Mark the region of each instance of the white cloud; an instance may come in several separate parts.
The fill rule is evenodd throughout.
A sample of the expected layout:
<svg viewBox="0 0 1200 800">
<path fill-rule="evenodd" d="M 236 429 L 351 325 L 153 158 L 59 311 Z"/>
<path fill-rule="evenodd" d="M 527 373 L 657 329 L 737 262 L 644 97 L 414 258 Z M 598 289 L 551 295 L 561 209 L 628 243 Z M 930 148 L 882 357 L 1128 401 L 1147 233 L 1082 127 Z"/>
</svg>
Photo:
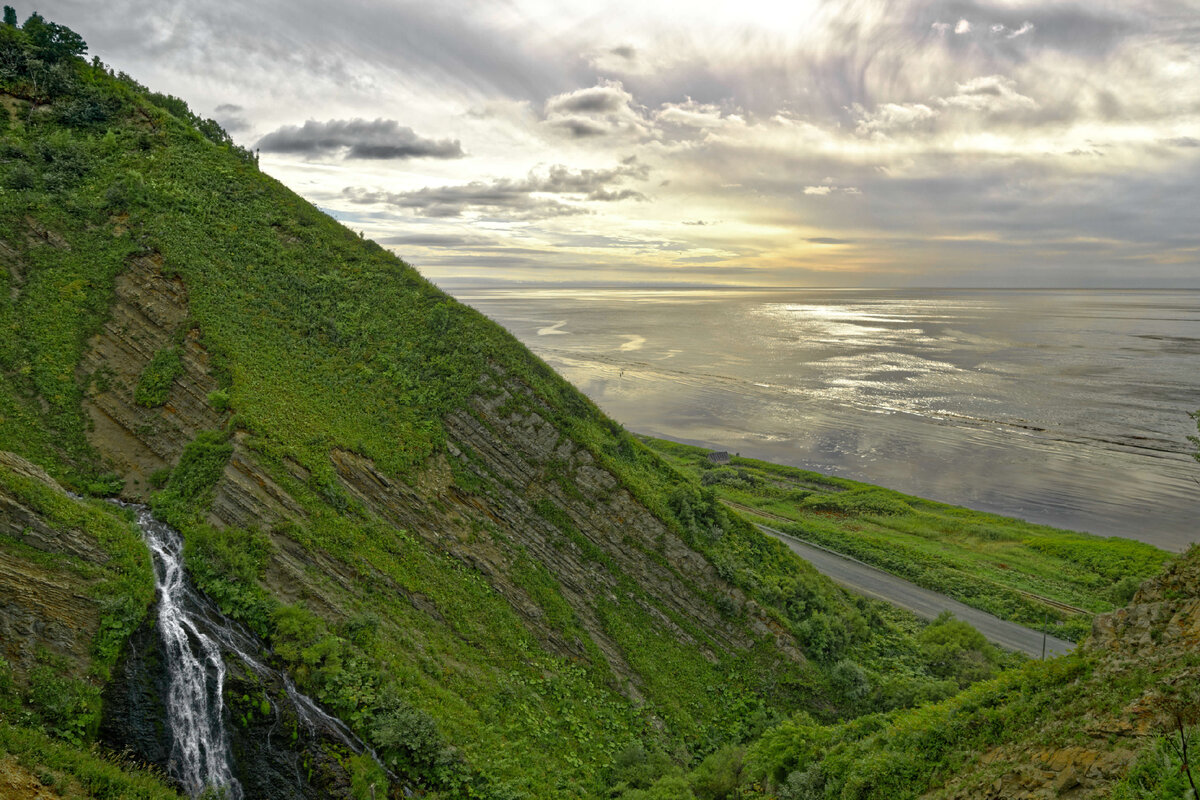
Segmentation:
<svg viewBox="0 0 1200 800">
<path fill-rule="evenodd" d="M 968 33 L 971 31 L 972 27 L 970 22 L 964 18 L 959 20 L 954 27 L 954 32 L 956 35 L 960 35 Z"/>
</svg>

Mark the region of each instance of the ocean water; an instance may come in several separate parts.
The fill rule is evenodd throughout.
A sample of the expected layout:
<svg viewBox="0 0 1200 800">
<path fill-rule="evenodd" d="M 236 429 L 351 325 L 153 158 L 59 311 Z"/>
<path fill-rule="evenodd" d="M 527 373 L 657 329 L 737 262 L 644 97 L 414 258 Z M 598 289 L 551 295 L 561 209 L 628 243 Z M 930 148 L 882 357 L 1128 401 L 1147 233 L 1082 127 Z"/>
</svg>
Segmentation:
<svg viewBox="0 0 1200 800">
<path fill-rule="evenodd" d="M 1200 408 L 1200 291 L 682 290 L 493 289 L 455 290 L 457 297 L 499 322 L 628 429 L 879 484 L 944 501 L 1078 530 L 1136 538 L 1176 552 L 1200 537 L 1200 469 L 1186 436 L 1196 430 L 1188 412 Z"/>
</svg>

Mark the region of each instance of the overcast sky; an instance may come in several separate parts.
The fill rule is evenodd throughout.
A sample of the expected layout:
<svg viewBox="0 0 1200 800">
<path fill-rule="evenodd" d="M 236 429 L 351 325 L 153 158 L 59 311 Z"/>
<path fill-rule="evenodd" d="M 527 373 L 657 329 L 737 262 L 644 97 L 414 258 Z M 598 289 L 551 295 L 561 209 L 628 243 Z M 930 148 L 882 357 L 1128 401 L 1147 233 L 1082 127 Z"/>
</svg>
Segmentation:
<svg viewBox="0 0 1200 800">
<path fill-rule="evenodd" d="M 35 8 L 80 33 L 105 62 L 221 121 L 240 144 L 261 149 L 261 167 L 333 215 L 392 249 L 442 285 L 503 281 L 871 286 L 1200 286 L 1200 0 L 1095 0 L 1080 3 L 869 0 L 758 2 L 366 0 L 109 0 L 47 0 Z"/>
</svg>

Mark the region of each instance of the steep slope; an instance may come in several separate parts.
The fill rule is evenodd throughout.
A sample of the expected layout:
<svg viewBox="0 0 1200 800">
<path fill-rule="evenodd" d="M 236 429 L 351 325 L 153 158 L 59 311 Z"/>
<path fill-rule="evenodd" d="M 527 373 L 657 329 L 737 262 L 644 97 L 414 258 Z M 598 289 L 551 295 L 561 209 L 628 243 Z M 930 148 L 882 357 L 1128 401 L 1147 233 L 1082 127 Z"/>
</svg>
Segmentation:
<svg viewBox="0 0 1200 800">
<path fill-rule="evenodd" d="M 839 725 L 822 725 L 803 713 L 771 730 L 749 747 L 728 785 L 742 797 L 815 798 L 925 798 L 929 800 L 1037 800 L 1052 798 L 1170 799 L 1188 797 L 1197 770 L 1186 757 L 1200 742 L 1200 548 L 1194 547 L 1141 587 L 1129 607 L 1096 617 L 1091 635 L 1077 652 L 1050 661 L 1030 663 L 995 680 L 978 684 L 949 700 L 915 710 L 867 716 Z M 686 776 L 667 776 L 658 784 L 683 786 L 683 792 L 664 796 L 687 797 L 712 777 L 702 768 Z M 620 795 L 627 800 L 655 796 L 635 791 Z"/>
<path fill-rule="evenodd" d="M 375 747 L 383 761 L 412 786 L 453 796 L 581 797 L 601 790 L 619 753 L 640 748 L 682 763 L 746 738 L 797 707 L 828 719 L 947 693 L 957 685 L 940 678 L 884 608 L 851 599 L 670 469 L 493 323 L 441 293 L 400 260 L 358 237 L 257 170 L 254 158 L 182 104 L 78 58 L 85 45 L 71 32 L 35 17 L 20 27 L 0 24 L 0 262 L 0 447 L 28 459 L 77 492 L 149 500 L 157 514 L 182 530 L 191 576 L 219 606 L 269 642 L 274 662 Z M 120 644 L 146 615 L 145 598 L 112 645 Z"/>
</svg>

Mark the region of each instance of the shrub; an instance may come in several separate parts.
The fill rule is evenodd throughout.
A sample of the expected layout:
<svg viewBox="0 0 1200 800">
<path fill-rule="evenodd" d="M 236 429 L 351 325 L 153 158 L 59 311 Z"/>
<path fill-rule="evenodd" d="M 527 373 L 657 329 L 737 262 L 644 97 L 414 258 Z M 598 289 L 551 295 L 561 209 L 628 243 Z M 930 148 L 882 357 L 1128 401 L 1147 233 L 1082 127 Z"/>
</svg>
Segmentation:
<svg viewBox="0 0 1200 800">
<path fill-rule="evenodd" d="M 811 510 L 853 515 L 893 516 L 912 513 L 912 507 L 886 490 L 874 488 L 863 488 L 836 494 L 813 495 L 802 501 L 802 506 Z"/>
<path fill-rule="evenodd" d="M 208 403 L 219 413 L 223 413 L 229 410 L 230 406 L 230 399 L 228 393 L 223 390 L 219 389 L 207 394 Z"/>
<path fill-rule="evenodd" d="M 135 402 L 143 407 L 150 408 L 162 406 L 166 401 L 174 381 L 185 372 L 178 350 L 174 348 L 167 348 L 156 353 L 145 367 L 135 390 Z"/>
</svg>

